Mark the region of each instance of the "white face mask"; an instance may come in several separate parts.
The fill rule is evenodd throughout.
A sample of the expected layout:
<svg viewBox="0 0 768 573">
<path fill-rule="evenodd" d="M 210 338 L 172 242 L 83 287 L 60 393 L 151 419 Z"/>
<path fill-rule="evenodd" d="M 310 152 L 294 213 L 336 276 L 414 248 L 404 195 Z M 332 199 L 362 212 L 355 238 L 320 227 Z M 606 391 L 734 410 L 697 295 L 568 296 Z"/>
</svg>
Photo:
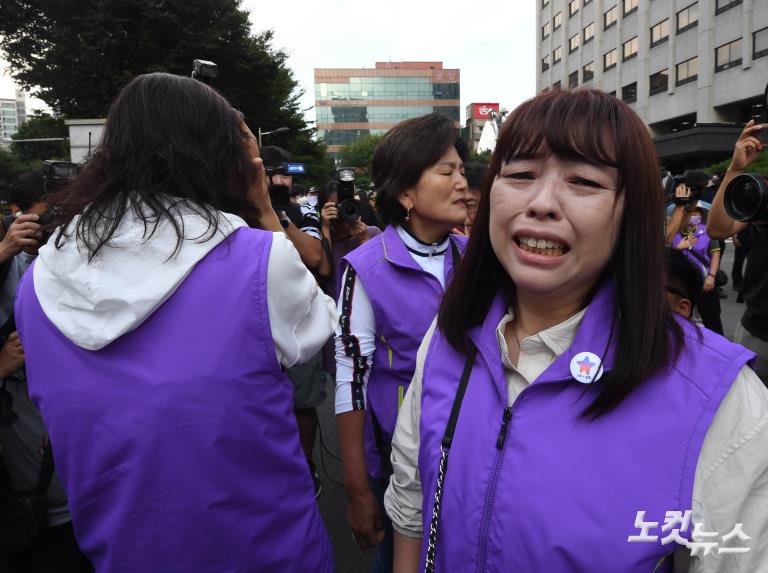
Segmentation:
<svg viewBox="0 0 768 573">
<path fill-rule="evenodd" d="M 313 207 L 316 207 L 318 199 L 317 196 L 312 195 L 307 197 L 307 204 Z"/>
<path fill-rule="evenodd" d="M 301 196 L 297 197 L 297 203 L 303 205 L 307 204 L 308 202 L 308 197 L 306 196 Z"/>
<path fill-rule="evenodd" d="M 699 225 L 702 221 L 701 217 L 699 216 L 692 216 L 691 218 L 690 216 L 688 223 L 690 226 L 694 226 Z"/>
</svg>

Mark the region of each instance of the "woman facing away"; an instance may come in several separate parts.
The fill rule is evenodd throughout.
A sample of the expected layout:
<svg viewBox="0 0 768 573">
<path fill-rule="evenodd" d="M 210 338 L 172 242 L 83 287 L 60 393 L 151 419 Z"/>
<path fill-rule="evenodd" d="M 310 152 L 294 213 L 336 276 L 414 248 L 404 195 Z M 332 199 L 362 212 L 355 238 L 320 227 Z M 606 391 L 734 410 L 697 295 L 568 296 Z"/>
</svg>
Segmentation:
<svg viewBox="0 0 768 573">
<path fill-rule="evenodd" d="M 395 572 L 467 571 L 628 572 L 673 571 L 723 572 L 764 570 L 768 555 L 768 392 L 748 365 L 755 354 L 673 314 L 666 300 L 664 258 L 664 200 L 654 148 L 644 124 L 624 103 L 601 91 L 546 92 L 523 104 L 506 120 L 493 156 L 468 250 L 445 296 L 437 320 L 420 347 L 414 379 L 402 405 L 392 443 L 393 475 L 384 502 L 395 529 Z"/>
<path fill-rule="evenodd" d="M 192 79 L 164 74 L 139 75 L 125 87 L 109 109 L 103 141 L 80 176 L 57 201 L 65 220 L 25 277 L 16 304 L 17 323 L 26 354 L 30 393 L 41 410 L 52 440 L 56 466 L 67 491 L 78 541 L 98 571 L 172 572 L 271 571 L 333 571 L 333 553 L 314 499 L 292 409 L 292 387 L 282 370 L 315 354 L 332 332 L 338 320 L 332 300 L 324 296 L 283 233 L 248 228 L 282 229 L 270 203 L 258 148 L 240 113 L 210 87 Z"/>
<path fill-rule="evenodd" d="M 347 520 L 361 547 L 367 548 L 381 543 L 373 571 L 390 571 L 392 566 L 392 531 L 381 504 L 390 473 L 389 460 L 390 443 L 400 403 L 412 378 L 418 346 L 437 312 L 440 301 L 465 244 L 465 238 L 451 235 L 451 230 L 466 219 L 465 195 L 467 185 L 462 168 L 468 152 L 451 119 L 440 113 L 403 121 L 387 133 L 374 153 L 371 174 L 378 191 L 377 202 L 379 212 L 387 226 L 382 234 L 370 240 L 343 258 L 338 307 L 342 316 L 336 334 L 336 419 L 344 467 L 344 480 L 348 495 Z"/>
</svg>

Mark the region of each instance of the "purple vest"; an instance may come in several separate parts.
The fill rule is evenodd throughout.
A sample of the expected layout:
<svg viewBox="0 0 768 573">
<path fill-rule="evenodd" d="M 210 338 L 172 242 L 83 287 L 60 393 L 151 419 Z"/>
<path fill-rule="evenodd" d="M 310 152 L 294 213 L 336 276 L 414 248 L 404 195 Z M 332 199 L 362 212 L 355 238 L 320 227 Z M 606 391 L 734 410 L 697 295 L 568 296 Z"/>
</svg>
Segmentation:
<svg viewBox="0 0 768 573">
<path fill-rule="evenodd" d="M 718 407 L 739 371 L 755 354 L 707 330 L 682 321 L 687 345 L 672 370 L 647 380 L 614 411 L 593 422 L 580 422 L 577 417 L 595 396 L 598 382 L 586 386 L 571 378 L 570 361 L 580 353 L 591 352 L 601 356 L 607 346 L 613 309 L 613 288 L 604 286 L 595 296 L 569 348 L 507 407 L 507 388 L 495 331 L 506 309 L 500 297 L 495 300 L 483 324 L 471 332 L 478 354 L 458 418 L 445 481 L 435 570 L 472 572 L 543 571 L 550 573 L 649 572 L 678 546 L 674 543 L 627 542 L 628 536 L 641 534 L 634 526 L 637 511 L 646 510 L 645 520 L 664 523 L 665 512 L 691 510 L 694 476 L 703 440 Z M 425 365 L 422 393 L 419 468 L 423 490 L 424 542 L 422 568 L 432 512 L 442 438 L 466 357 L 452 350 L 440 332 L 435 333 Z M 612 367 L 612 351 L 605 357 L 607 371 Z M 660 527 L 650 532 L 665 538 Z"/>
<path fill-rule="evenodd" d="M 140 326 L 98 352 L 75 347 L 47 318 L 40 307 L 29 272 L 19 288 L 15 314 L 27 356 L 27 371 L 32 397 L 42 412 L 53 443 L 57 471 L 67 491 L 77 540 L 98 571 L 149 572 L 332 572 L 332 549 L 317 507 L 292 408 L 292 386 L 279 367 L 271 334 L 267 304 L 266 275 L 272 233 L 241 228 L 199 262 L 175 293 Z"/>
<path fill-rule="evenodd" d="M 344 262 L 354 268 L 370 299 L 376 323 L 376 348 L 367 390 L 366 441 L 366 463 L 369 474 L 376 477 L 383 477 L 381 457 L 377 442 L 391 443 L 400 403 L 410 384 L 415 368 L 417 351 L 438 310 L 444 291 L 438 280 L 416 263 L 394 227 L 389 225 L 381 235 L 372 239 L 345 257 Z M 450 242 L 444 260 L 445 281 L 447 285 L 453 269 L 452 248 Z M 450 239 L 462 253 L 468 238 L 451 234 Z M 380 432 L 374 431 L 374 423 L 378 424 Z"/>
<path fill-rule="evenodd" d="M 682 250 L 683 254 L 698 268 L 703 271 L 705 277 L 709 272 L 709 266 L 711 262 L 711 257 L 709 250 L 710 239 L 706 231 L 706 226 L 702 224 L 698 224 L 694 235 L 698 242 L 689 250 Z M 683 239 L 683 235 L 679 232 L 674 235 L 672 246 L 676 246 Z M 706 261 L 706 267 L 702 262 L 702 260 Z M 698 257 L 691 253 L 696 252 Z"/>
</svg>

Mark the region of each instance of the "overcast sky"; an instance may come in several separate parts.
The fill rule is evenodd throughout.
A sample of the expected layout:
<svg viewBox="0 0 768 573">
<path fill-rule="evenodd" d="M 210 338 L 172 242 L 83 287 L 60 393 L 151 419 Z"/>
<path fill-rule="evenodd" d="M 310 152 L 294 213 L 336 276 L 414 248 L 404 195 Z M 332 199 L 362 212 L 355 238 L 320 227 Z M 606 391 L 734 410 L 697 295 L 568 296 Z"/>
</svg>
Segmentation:
<svg viewBox="0 0 768 573">
<path fill-rule="evenodd" d="M 288 63 L 305 92 L 303 108 L 314 106 L 314 68 L 373 68 L 376 61 L 442 61 L 445 68 L 459 68 L 461 72 L 461 113 L 463 122 L 466 105 L 472 102 L 498 102 L 510 109 L 535 94 L 535 50 L 536 32 L 534 0 L 491 0 L 463 3 L 410 0 L 390 0 L 375 2 L 364 0 L 283 1 L 243 0 L 243 7 L 249 11 L 254 32 L 272 28 L 275 32 L 274 45 L 285 50 L 290 56 Z M 13 84 L 6 75 L 0 78 L 0 97 L 13 97 Z M 306 113 L 307 120 L 314 120 L 314 110 Z"/>
</svg>

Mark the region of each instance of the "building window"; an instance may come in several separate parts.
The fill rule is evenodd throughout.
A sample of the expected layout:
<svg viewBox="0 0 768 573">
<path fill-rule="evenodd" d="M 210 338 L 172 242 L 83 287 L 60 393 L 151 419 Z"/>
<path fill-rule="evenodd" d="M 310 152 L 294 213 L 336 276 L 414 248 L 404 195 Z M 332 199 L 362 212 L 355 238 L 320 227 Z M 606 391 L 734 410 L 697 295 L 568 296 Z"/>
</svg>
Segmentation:
<svg viewBox="0 0 768 573">
<path fill-rule="evenodd" d="M 627 103 L 633 103 L 637 101 L 637 81 L 622 87 L 622 100 Z"/>
<path fill-rule="evenodd" d="M 553 29 L 556 30 L 562 25 L 562 12 L 559 12 L 553 16 Z"/>
<path fill-rule="evenodd" d="M 651 75 L 649 79 L 650 83 L 649 95 L 655 95 L 667 91 L 668 87 L 668 68 L 656 73 Z"/>
<path fill-rule="evenodd" d="M 578 85 L 578 70 L 577 70 L 568 75 L 568 83 L 569 89 L 573 89 L 577 87 Z"/>
<path fill-rule="evenodd" d="M 594 38 L 595 31 L 595 27 L 594 22 L 584 27 L 583 32 L 583 43 L 586 44 Z"/>
<path fill-rule="evenodd" d="M 552 87 L 553 90 L 560 90 L 561 88 L 561 83 L 562 82 L 558 81 L 554 83 Z"/>
<path fill-rule="evenodd" d="M 549 5 L 550 0 L 542 0 L 542 8 L 547 7 L 545 6 Z"/>
<path fill-rule="evenodd" d="M 637 56 L 638 50 L 638 38 L 637 36 L 623 43 L 622 49 L 623 51 L 623 61 L 627 61 Z"/>
<path fill-rule="evenodd" d="M 594 62 L 591 62 L 583 66 L 582 73 L 582 82 L 588 82 L 594 78 Z"/>
<path fill-rule="evenodd" d="M 547 55 L 542 59 L 541 71 L 542 69 L 542 73 L 550 68 L 550 57 L 551 56 Z"/>
<path fill-rule="evenodd" d="M 742 0 L 716 0 L 716 9 L 715 14 L 717 15 L 722 13 L 737 5 L 742 4 Z"/>
<path fill-rule="evenodd" d="M 562 47 L 558 46 L 553 52 L 553 65 L 554 65 L 560 62 L 562 58 Z"/>
<path fill-rule="evenodd" d="M 668 40 L 669 36 L 669 19 L 665 19 L 657 24 L 651 28 L 651 46 L 652 48 Z"/>
<path fill-rule="evenodd" d="M 680 63 L 676 65 L 676 85 L 679 86 L 696 80 L 698 76 L 698 57 L 695 57 Z"/>
<path fill-rule="evenodd" d="M 638 10 L 638 6 L 639 0 L 623 0 L 623 16 L 626 17 Z"/>
<path fill-rule="evenodd" d="M 716 63 L 715 68 L 715 72 L 722 71 L 742 64 L 742 45 L 741 38 L 740 38 L 729 43 L 716 48 L 715 51 L 715 56 Z"/>
<path fill-rule="evenodd" d="M 676 27 L 678 35 L 696 26 L 698 22 L 698 2 L 695 3 L 678 12 L 676 16 Z"/>
<path fill-rule="evenodd" d="M 617 49 L 614 49 L 604 54 L 603 58 L 604 62 L 604 71 L 607 71 L 617 66 L 618 53 Z"/>
<path fill-rule="evenodd" d="M 768 27 L 766 27 L 753 33 L 753 58 L 759 58 L 768 55 Z"/>
<path fill-rule="evenodd" d="M 604 13 L 604 29 L 608 29 L 616 24 L 618 17 L 618 9 L 616 5 Z"/>
<path fill-rule="evenodd" d="M 569 16 L 570 17 L 572 17 L 579 12 L 579 0 L 570 0 L 568 4 Z"/>
<path fill-rule="evenodd" d="M 542 40 L 546 38 L 550 35 L 551 31 L 551 24 L 548 20 L 542 27 Z"/>
<path fill-rule="evenodd" d="M 576 51 L 579 47 L 579 34 L 575 34 L 575 35 L 569 38 L 569 43 L 568 41 L 569 49 L 569 53 L 572 53 Z"/>
<path fill-rule="evenodd" d="M 591 0 L 583 0 L 583 6 L 585 6 L 593 1 Z"/>
</svg>

